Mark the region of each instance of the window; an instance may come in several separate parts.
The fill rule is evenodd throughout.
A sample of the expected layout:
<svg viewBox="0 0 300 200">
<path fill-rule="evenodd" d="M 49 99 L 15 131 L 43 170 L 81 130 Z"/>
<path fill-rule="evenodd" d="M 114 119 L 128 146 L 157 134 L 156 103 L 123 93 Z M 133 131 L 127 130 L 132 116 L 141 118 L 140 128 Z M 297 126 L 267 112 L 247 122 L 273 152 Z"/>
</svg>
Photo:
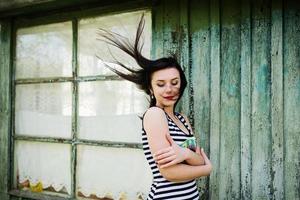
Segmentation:
<svg viewBox="0 0 300 200">
<path fill-rule="evenodd" d="M 21 190 L 65 197 L 82 198 L 140 199 L 145 198 L 151 183 L 151 173 L 141 149 L 141 122 L 139 118 L 148 106 L 148 101 L 145 95 L 132 84 L 119 78 L 104 67 L 104 63 L 95 56 L 97 55 L 110 65 L 113 58 L 110 52 L 123 62 L 132 67 L 136 66 L 134 60 L 129 60 L 127 55 L 101 41 L 96 41 L 98 28 L 108 29 L 130 38 L 134 38 L 137 25 L 142 13 L 145 13 L 146 23 L 144 34 L 144 55 L 150 58 L 151 38 L 151 11 L 144 10 L 117 14 L 85 18 L 78 18 L 68 21 L 24 27 L 17 27 L 15 41 L 15 81 L 13 145 L 14 153 L 13 172 L 14 188 Z"/>
</svg>

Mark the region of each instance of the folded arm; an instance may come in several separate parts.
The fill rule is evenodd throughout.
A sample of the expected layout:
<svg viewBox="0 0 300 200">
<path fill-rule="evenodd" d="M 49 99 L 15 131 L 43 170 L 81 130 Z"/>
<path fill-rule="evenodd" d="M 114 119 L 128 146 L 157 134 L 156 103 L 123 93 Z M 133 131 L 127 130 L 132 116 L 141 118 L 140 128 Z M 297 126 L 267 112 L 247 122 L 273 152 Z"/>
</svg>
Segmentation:
<svg viewBox="0 0 300 200">
<path fill-rule="evenodd" d="M 191 166 L 190 162 L 196 165 L 200 164 L 202 159 L 199 155 L 185 148 L 185 152 L 182 151 L 176 155 L 180 155 L 176 159 L 176 164 L 164 168 L 158 167 L 161 173 L 167 180 L 179 182 L 194 179 L 203 176 L 208 176 L 211 170 L 211 166 L 210 162 L 200 166 Z M 150 150 L 152 155 L 162 149 L 165 149 L 171 146 L 167 138 L 169 132 L 168 123 L 164 111 L 156 107 L 153 107 L 148 110 L 144 116 L 144 120 L 143 121 L 149 144 Z M 185 159 L 188 164 L 181 164 Z"/>
</svg>

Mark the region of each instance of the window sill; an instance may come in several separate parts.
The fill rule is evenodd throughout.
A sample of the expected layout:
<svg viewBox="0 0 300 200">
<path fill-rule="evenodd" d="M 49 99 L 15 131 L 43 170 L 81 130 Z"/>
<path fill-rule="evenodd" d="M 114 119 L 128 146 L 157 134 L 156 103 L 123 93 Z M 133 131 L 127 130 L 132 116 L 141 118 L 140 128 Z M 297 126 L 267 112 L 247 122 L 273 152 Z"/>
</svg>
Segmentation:
<svg viewBox="0 0 300 200">
<path fill-rule="evenodd" d="M 15 196 L 18 197 L 23 197 L 32 199 L 41 200 L 62 200 L 71 199 L 71 197 L 69 196 L 59 196 L 51 195 L 43 193 L 36 193 L 28 191 L 12 190 L 10 192 L 9 190 L 9 195 Z"/>
</svg>

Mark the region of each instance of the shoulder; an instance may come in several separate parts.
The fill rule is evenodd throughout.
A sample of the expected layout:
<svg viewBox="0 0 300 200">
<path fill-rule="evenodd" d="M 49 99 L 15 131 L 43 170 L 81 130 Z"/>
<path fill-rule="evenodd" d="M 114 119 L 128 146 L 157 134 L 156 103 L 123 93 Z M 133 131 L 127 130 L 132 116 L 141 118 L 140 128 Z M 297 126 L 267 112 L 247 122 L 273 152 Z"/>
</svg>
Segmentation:
<svg viewBox="0 0 300 200">
<path fill-rule="evenodd" d="M 163 116 L 163 118 L 165 114 L 163 110 L 164 109 L 162 109 L 158 107 L 149 107 L 151 108 L 147 109 L 144 115 L 144 120 L 146 120 L 150 118 L 155 118 L 159 117 L 159 118 Z"/>
</svg>

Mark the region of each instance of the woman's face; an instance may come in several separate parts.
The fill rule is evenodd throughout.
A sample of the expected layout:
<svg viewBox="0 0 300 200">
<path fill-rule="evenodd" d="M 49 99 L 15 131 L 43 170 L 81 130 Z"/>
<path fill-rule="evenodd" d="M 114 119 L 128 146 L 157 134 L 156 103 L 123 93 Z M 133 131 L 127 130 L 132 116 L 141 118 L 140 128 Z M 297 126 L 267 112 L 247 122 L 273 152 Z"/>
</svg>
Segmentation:
<svg viewBox="0 0 300 200">
<path fill-rule="evenodd" d="M 165 107 L 174 106 L 174 105 L 179 97 L 180 93 L 180 87 L 181 83 L 179 71 L 176 68 L 172 67 L 173 68 L 168 68 L 159 70 L 154 72 L 152 75 L 151 84 L 152 88 L 151 91 L 154 95 L 156 99 L 156 106 L 163 107 Z"/>
</svg>

